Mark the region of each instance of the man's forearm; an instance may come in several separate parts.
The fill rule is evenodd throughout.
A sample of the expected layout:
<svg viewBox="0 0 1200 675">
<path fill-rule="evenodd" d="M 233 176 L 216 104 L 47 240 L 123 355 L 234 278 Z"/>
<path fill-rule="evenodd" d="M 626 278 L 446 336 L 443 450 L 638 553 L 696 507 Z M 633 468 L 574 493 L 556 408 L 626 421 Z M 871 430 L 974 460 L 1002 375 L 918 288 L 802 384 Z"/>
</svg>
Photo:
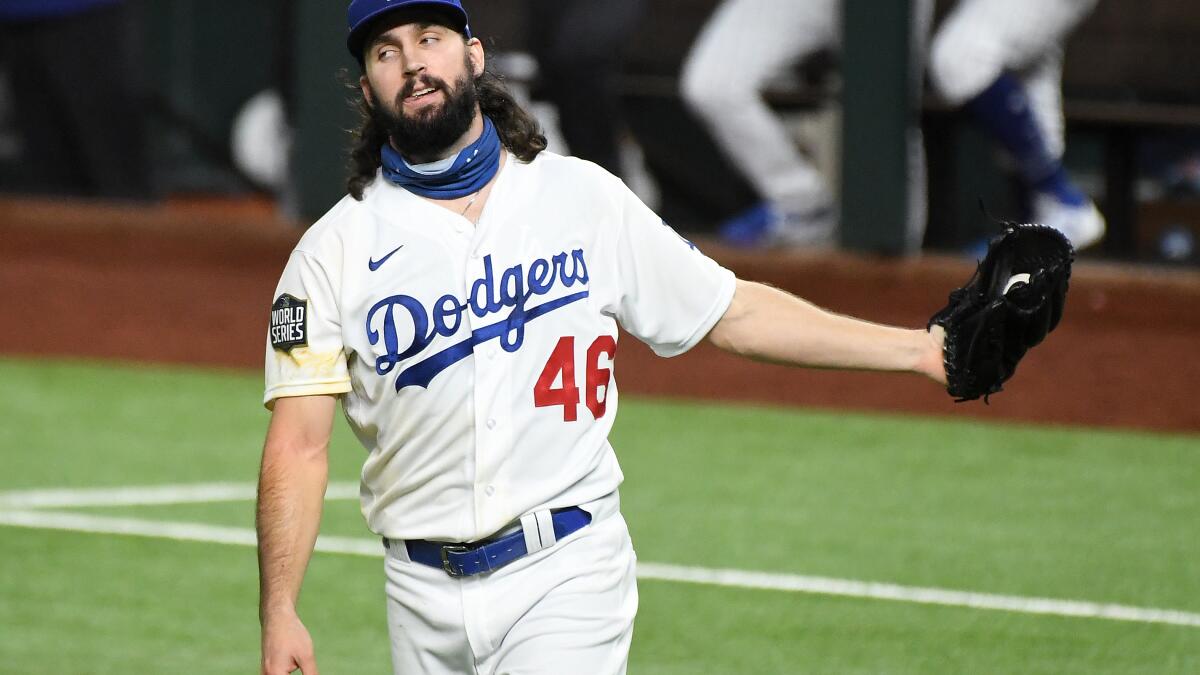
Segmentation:
<svg viewBox="0 0 1200 675">
<path fill-rule="evenodd" d="M 753 359 L 810 367 L 894 371 L 924 372 L 930 357 L 939 362 L 936 347 L 927 332 L 880 325 L 832 313 L 780 290 L 752 282 L 739 281 L 734 301 L 729 310 L 710 334 L 710 338 L 718 347 Z"/>
<path fill-rule="evenodd" d="M 277 612 L 293 613 L 302 581 L 318 532 L 328 475 L 326 448 L 297 449 L 274 444 L 269 435 L 260 473 L 256 521 L 260 578 L 260 621 Z"/>
</svg>

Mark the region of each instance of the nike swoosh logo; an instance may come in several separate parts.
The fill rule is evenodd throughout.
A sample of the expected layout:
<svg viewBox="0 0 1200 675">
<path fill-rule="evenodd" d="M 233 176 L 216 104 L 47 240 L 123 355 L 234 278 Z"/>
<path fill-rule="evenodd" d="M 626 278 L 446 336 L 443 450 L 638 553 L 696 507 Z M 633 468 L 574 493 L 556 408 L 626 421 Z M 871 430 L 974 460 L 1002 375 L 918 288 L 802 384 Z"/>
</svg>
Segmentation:
<svg viewBox="0 0 1200 675">
<path fill-rule="evenodd" d="M 369 261 L 369 268 L 371 272 L 377 271 L 388 259 L 398 251 L 403 248 L 403 244 L 387 254 L 377 261 L 372 258 Z"/>
</svg>

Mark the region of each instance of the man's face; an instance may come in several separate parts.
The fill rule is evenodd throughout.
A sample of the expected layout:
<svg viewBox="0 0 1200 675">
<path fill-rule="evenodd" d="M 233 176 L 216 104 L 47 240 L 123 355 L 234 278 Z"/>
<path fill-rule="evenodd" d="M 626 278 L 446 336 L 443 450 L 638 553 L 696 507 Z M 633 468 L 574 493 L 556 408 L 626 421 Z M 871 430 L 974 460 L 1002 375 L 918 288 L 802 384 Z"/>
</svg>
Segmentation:
<svg viewBox="0 0 1200 675">
<path fill-rule="evenodd" d="M 364 57 L 365 72 L 361 84 L 375 120 L 387 130 L 398 150 L 407 157 L 425 157 L 438 154 L 453 145 L 467 132 L 475 118 L 477 101 L 474 79 L 482 70 L 482 49 L 477 40 L 463 41 L 463 35 L 426 17 L 385 25 L 368 43 Z"/>
</svg>

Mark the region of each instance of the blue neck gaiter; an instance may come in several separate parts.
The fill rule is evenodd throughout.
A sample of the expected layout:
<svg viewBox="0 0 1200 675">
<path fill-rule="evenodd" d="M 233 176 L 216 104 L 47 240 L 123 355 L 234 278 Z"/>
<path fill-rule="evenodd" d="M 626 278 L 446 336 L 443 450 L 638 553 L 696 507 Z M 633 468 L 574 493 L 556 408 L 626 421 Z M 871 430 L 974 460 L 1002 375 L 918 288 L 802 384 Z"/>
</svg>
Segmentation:
<svg viewBox="0 0 1200 675">
<path fill-rule="evenodd" d="M 497 174 L 502 144 L 491 120 L 485 116 L 483 132 L 478 140 L 462 150 L 446 170 L 435 173 L 422 172 L 415 169 L 388 143 L 383 144 L 381 155 L 382 173 L 388 181 L 419 196 L 441 200 L 449 200 L 461 198 L 479 191 Z"/>
</svg>

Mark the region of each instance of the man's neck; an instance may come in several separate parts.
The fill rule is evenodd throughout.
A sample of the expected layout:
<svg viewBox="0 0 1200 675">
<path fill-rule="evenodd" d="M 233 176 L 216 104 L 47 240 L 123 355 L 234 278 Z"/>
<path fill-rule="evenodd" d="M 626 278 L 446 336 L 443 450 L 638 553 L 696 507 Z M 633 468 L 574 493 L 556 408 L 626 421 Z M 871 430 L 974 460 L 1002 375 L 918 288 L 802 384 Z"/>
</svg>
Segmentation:
<svg viewBox="0 0 1200 675">
<path fill-rule="evenodd" d="M 402 156 L 411 165 L 419 165 L 431 163 L 446 159 L 457 154 L 480 138 L 484 128 L 482 113 L 478 110 L 468 130 L 453 144 L 444 150 L 430 155 L 412 156 Z"/>
</svg>

